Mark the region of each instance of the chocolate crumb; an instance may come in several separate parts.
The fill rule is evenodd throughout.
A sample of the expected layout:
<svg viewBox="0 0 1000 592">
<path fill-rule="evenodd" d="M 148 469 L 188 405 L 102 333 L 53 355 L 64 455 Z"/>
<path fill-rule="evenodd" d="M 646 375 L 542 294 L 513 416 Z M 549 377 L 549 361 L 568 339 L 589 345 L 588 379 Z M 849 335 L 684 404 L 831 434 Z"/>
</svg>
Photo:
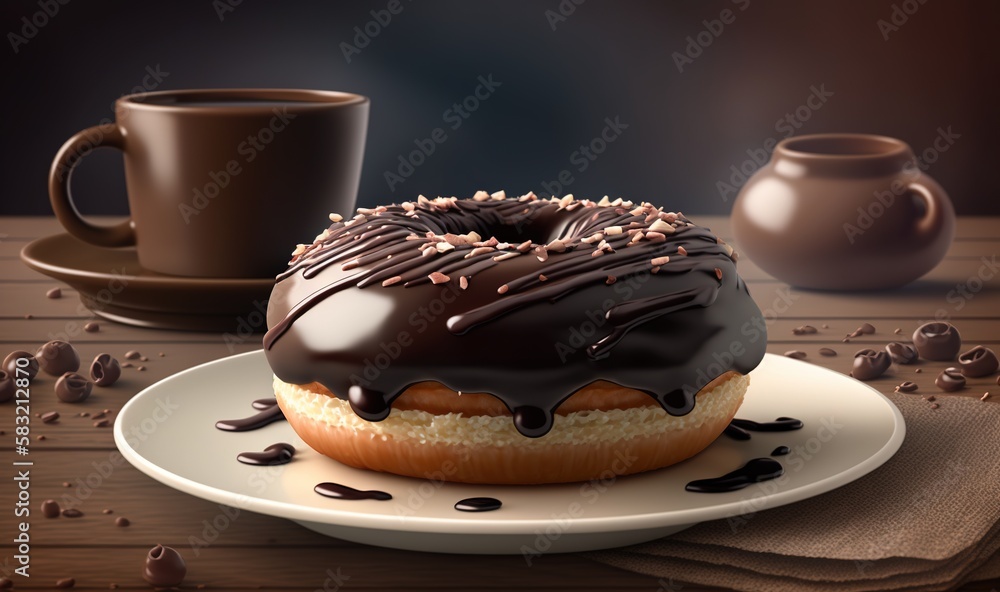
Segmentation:
<svg viewBox="0 0 1000 592">
<path fill-rule="evenodd" d="M 125 362 L 121 364 L 122 369 L 123 368 L 129 368 L 133 367 L 133 364 L 130 362 Z"/>
<path fill-rule="evenodd" d="M 136 368 L 138 372 L 139 371 L 142 372 L 147 370 L 145 366 L 144 366 L 141 365 Z"/>
<path fill-rule="evenodd" d="M 159 352 L 158 355 L 158 357 L 165 357 L 166 354 L 163 352 Z"/>
<path fill-rule="evenodd" d="M 876 331 L 875 327 L 869 323 L 865 322 L 857 329 L 863 334 L 874 334 Z"/>
<path fill-rule="evenodd" d="M 60 507 L 57 501 L 51 499 L 47 499 L 42 502 L 41 507 L 42 514 L 46 518 L 57 518 L 60 514 Z"/>
<path fill-rule="evenodd" d="M 62 578 L 64 579 L 57 580 L 55 584 L 56 588 L 63 588 L 61 589 L 69 588 L 73 588 L 75 585 L 75 578 Z"/>
<path fill-rule="evenodd" d="M 122 516 L 118 517 L 117 517 L 115 521 L 115 525 L 119 527 L 126 527 L 130 526 L 130 521 L 126 518 Z"/>
<path fill-rule="evenodd" d="M 541 282 L 547 281 L 548 277 L 543 274 L 539 274 L 538 279 Z"/>
<path fill-rule="evenodd" d="M 124 358 L 128 360 L 134 360 L 138 359 L 142 356 L 138 351 L 134 350 L 130 350 L 124 354 Z"/>
<path fill-rule="evenodd" d="M 800 350 L 791 350 L 786 352 L 783 354 L 787 357 L 800 360 L 806 358 L 807 354 Z"/>
<path fill-rule="evenodd" d="M 46 292 L 46 297 L 50 299 L 60 299 L 62 296 L 62 292 L 60 288 L 56 287 L 51 289 Z"/>
<path fill-rule="evenodd" d="M 149 358 L 145 356 L 141 356 L 140 359 L 140 361 L 144 362 L 148 362 L 149 360 Z"/>
<path fill-rule="evenodd" d="M 96 413 L 91 416 L 91 419 L 96 420 L 102 419 L 106 417 L 106 413 L 103 411 Z M 91 415 L 88 413 L 83 413 L 85 414 L 80 414 L 83 416 Z"/>
<path fill-rule="evenodd" d="M 818 331 L 815 327 L 808 325 L 804 325 L 792 329 L 792 333 L 795 335 L 814 334 L 818 333 Z"/>
<path fill-rule="evenodd" d="M 460 289 L 464 290 L 468 288 L 469 282 L 468 277 L 466 276 L 461 276 L 459 279 L 459 283 Z"/>
<path fill-rule="evenodd" d="M 614 284 L 617 280 L 616 276 L 608 275 L 605 282 L 608 285 Z"/>
<path fill-rule="evenodd" d="M 34 318 L 35 317 L 31 314 L 25 314 L 23 318 L 27 320 L 30 320 Z"/>
<path fill-rule="evenodd" d="M 67 488 L 72 487 L 72 484 L 64 481 L 63 483 L 62 481 L 62 487 Z"/>
<path fill-rule="evenodd" d="M 932 409 L 937 409 L 941 406 L 937 403 L 933 403 L 930 407 Z"/>
<path fill-rule="evenodd" d="M 450 282 L 450 277 L 440 272 L 435 272 L 431 273 L 427 276 L 434 285 Z"/>
<path fill-rule="evenodd" d="M 981 401 L 985 401 L 990 397 L 990 393 L 989 392 L 985 392 L 980 399 Z"/>
<path fill-rule="evenodd" d="M 58 412 L 54 411 L 50 411 L 42 414 L 40 418 L 42 422 L 47 424 L 55 422 L 59 419 L 60 416 Z"/>
<path fill-rule="evenodd" d="M 721 269 L 720 268 L 716 268 L 714 269 L 717 279 L 721 281 L 723 278 L 723 273 Z"/>
<path fill-rule="evenodd" d="M 103 428 L 108 427 L 110 426 L 110 422 L 106 419 L 102 419 L 102 420 L 94 422 L 93 425 L 96 428 Z"/>
<path fill-rule="evenodd" d="M 113 512 L 113 510 L 108 508 L 104 509 L 102 511 L 103 514 L 112 514 Z"/>
<path fill-rule="evenodd" d="M 61 510 L 61 516 L 68 518 L 78 518 L 84 516 L 83 512 L 77 509 L 73 508 L 69 508 Z"/>
<path fill-rule="evenodd" d="M 497 289 L 497 293 L 502 295 L 503 294 L 507 293 L 509 289 L 509 287 L 506 283 Z"/>
<path fill-rule="evenodd" d="M 39 441 L 43 441 L 47 439 L 48 438 L 44 435 L 40 435 L 35 438 Z"/>
<path fill-rule="evenodd" d="M 929 402 L 932 402 L 936 400 L 936 397 L 933 395 L 930 395 L 923 397 L 923 399 Z"/>
<path fill-rule="evenodd" d="M 830 327 L 829 325 L 824 323 L 820 326 L 825 329 L 829 329 Z"/>
<path fill-rule="evenodd" d="M 84 325 L 84 331 L 91 333 L 100 332 L 100 325 L 96 322 L 91 321 Z"/>
<path fill-rule="evenodd" d="M 819 349 L 819 355 L 829 357 L 837 356 L 837 352 L 830 348 L 824 347 Z"/>
<path fill-rule="evenodd" d="M 921 368 L 917 368 L 916 370 L 915 368 L 915 373 L 922 373 L 922 369 Z"/>
<path fill-rule="evenodd" d="M 898 334 L 896 335 L 902 334 L 902 332 L 901 328 L 896 327 L 898 328 L 894 329 L 894 334 Z"/>
<path fill-rule="evenodd" d="M 918 385 L 911 381 L 904 381 L 895 387 L 895 391 L 900 392 L 909 393 L 914 392 L 918 390 Z"/>
</svg>

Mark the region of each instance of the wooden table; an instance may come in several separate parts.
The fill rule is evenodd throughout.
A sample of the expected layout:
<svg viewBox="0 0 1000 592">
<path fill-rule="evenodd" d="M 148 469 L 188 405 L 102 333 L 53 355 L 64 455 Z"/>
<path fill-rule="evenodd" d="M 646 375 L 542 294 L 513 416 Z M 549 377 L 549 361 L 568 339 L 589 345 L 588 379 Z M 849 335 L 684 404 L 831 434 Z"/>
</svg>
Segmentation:
<svg viewBox="0 0 1000 592">
<path fill-rule="evenodd" d="M 47 299 L 44 293 L 59 284 L 26 268 L 17 257 L 27 241 L 60 231 L 52 218 L 0 218 L 0 357 L 15 349 L 35 350 L 40 344 L 69 330 L 84 361 L 104 351 L 121 358 L 127 350 L 137 349 L 149 358 L 145 373 L 128 368 L 116 388 L 100 389 L 82 405 L 61 404 L 52 393 L 53 378 L 42 375 L 33 385 L 35 411 L 58 410 L 63 417 L 57 425 L 33 421 L 32 461 L 31 579 L 14 578 L 18 588 L 51 588 L 58 579 L 75 577 L 77 588 L 108 589 L 113 582 L 123 589 L 149 589 L 140 576 L 145 554 L 156 542 L 175 547 L 185 556 L 189 569 L 185 587 L 301 590 L 334 589 L 330 574 L 349 576 L 342 587 L 371 590 L 426 589 L 484 589 L 553 590 L 662 589 L 662 581 L 598 564 L 576 555 L 547 555 L 528 567 L 520 556 L 453 556 L 382 549 L 326 538 L 285 520 L 243 512 L 207 547 L 194 554 L 191 543 L 221 511 L 218 506 L 165 487 L 125 463 L 108 472 L 106 463 L 115 453 L 111 429 L 94 427 L 91 418 L 75 416 L 82 411 L 117 410 L 137 391 L 178 371 L 206 361 L 259 348 L 257 341 L 231 346 L 218 334 L 154 331 L 100 321 L 100 333 L 75 330 L 90 318 L 74 291 L 63 285 L 62 299 Z M 907 338 L 921 321 L 947 317 L 960 326 L 966 344 L 983 344 L 1000 350 L 1000 275 L 996 258 L 1000 251 L 1000 218 L 967 218 L 959 220 L 957 238 L 944 261 L 924 279 L 899 291 L 873 294 L 835 294 L 798 291 L 772 278 L 745 258 L 738 265 L 761 309 L 771 321 L 768 351 L 780 354 L 793 349 L 805 351 L 809 361 L 847 373 L 854 350 Z M 0 483 L 0 544 L 8 569 L 14 568 L 10 506 L 16 495 L 9 467 Z M 44 498 L 62 500 L 76 498 L 84 517 L 44 519 L 37 510 Z M 945 363 L 926 363 L 923 374 L 892 374 L 871 383 L 886 393 L 902 380 L 916 379 L 925 389 Z M 0 456 L 6 467 L 12 459 L 13 404 L 0 405 Z M 990 389 L 1000 395 L 997 383 L 974 378 L 960 396 L 978 396 Z M 726 238 L 730 232 L 726 218 L 692 217 Z M 841 343 L 843 337 L 864 322 L 874 323 L 878 332 Z M 819 334 L 794 336 L 791 329 L 807 323 L 820 328 Z M 817 355 L 822 346 L 838 351 L 836 358 Z M 115 527 L 116 516 L 130 519 L 130 527 Z M 990 584 L 979 583 L 966 589 L 990 589 Z M 78 488 L 90 478 L 91 488 Z"/>
</svg>

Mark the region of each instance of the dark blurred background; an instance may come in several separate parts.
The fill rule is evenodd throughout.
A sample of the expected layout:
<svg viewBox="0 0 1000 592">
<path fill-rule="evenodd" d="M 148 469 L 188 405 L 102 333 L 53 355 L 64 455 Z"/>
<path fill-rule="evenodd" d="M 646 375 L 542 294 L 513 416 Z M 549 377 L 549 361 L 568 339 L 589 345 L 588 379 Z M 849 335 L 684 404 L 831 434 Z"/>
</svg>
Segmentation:
<svg viewBox="0 0 1000 592">
<path fill-rule="evenodd" d="M 160 72 L 157 90 L 200 87 L 300 87 L 351 91 L 371 97 L 372 110 L 359 205 L 411 199 L 418 194 L 470 196 L 476 189 L 572 193 L 580 197 L 621 196 L 695 213 L 729 213 L 737 183 L 732 167 L 756 167 L 750 156 L 789 134 L 846 131 L 886 134 L 905 140 L 920 154 L 943 130 L 961 136 L 927 168 L 949 191 L 960 214 L 1000 214 L 997 196 L 1000 119 L 1000 47 L 997 40 L 1000 2 L 943 0 L 842 0 L 825 2 L 742 0 L 682 1 L 539 0 L 535 1 L 404 0 L 387 25 L 377 24 L 373 11 L 384 20 L 389 0 L 352 2 L 228 0 L 138 2 L 110 1 L 4 0 L 0 11 L 3 33 L 3 157 L 0 161 L 0 214 L 48 214 L 46 178 L 51 157 L 70 134 L 113 116 L 112 101 Z M 87 158 L 74 177 L 74 195 L 84 213 L 113 214 L 126 212 L 121 156 L 103 149 Z M 436 127 L 445 127 L 448 138 L 412 175 L 391 187 L 385 176 Z M 455 130 L 444 112 L 474 92 L 482 76 L 500 84 Z M 608 118 L 627 125 L 594 160 L 576 152 L 601 134 Z M 565 188 L 551 184 L 565 169 L 574 180 Z M 46 22 L 28 38 L 25 21 Z M 354 27 L 377 33 L 366 45 Z M 59 6 L 54 17 L 36 17 L 46 7 Z"/>
</svg>

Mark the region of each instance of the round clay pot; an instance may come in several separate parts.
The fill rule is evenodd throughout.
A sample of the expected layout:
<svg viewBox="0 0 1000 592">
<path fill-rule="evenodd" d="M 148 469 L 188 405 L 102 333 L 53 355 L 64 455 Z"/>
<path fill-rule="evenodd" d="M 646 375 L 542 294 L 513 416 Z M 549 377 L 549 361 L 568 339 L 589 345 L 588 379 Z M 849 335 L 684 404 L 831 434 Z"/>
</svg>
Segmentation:
<svg viewBox="0 0 1000 592">
<path fill-rule="evenodd" d="M 954 209 L 944 189 L 921 171 L 908 144 L 892 138 L 860 134 L 822 134 L 788 138 L 777 145 L 770 161 L 747 181 L 734 204 L 732 222 L 735 241 L 749 258 L 772 276 L 798 287 L 828 290 L 871 290 L 898 287 L 921 277 L 942 260 L 954 235 Z"/>
</svg>

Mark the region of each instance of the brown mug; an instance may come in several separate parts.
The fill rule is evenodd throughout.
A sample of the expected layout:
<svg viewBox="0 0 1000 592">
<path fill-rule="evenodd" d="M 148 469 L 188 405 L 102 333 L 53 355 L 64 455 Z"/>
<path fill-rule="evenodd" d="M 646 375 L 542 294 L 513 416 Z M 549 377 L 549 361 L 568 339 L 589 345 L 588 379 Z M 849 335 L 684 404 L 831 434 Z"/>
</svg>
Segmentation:
<svg viewBox="0 0 1000 592">
<path fill-rule="evenodd" d="M 84 241 L 104 247 L 136 247 L 140 264 L 147 270 L 178 276 L 230 278 L 260 278 L 273 276 L 283 270 L 296 243 L 311 242 L 330 212 L 352 212 L 357 194 L 368 120 L 369 100 L 361 95 L 329 91 L 278 89 L 213 89 L 161 91 L 128 95 L 116 100 L 116 122 L 86 129 L 69 138 L 56 155 L 49 174 L 50 199 L 57 218 L 70 234 Z M 73 203 L 70 188 L 71 171 L 94 147 L 115 147 L 123 152 L 130 219 L 115 226 L 97 226 L 85 220 Z"/>
<path fill-rule="evenodd" d="M 752 176 L 740 191 L 732 213 L 732 228 L 737 244 L 754 263 L 775 277 L 797 287 L 830 290 L 868 290 L 898 287 L 923 276 L 942 260 L 953 239 L 955 214 L 950 200 L 943 188 L 923 172 L 909 145 L 894 138 L 863 134 L 819 134 L 789 138 L 776 145 L 771 161 Z"/>
</svg>

